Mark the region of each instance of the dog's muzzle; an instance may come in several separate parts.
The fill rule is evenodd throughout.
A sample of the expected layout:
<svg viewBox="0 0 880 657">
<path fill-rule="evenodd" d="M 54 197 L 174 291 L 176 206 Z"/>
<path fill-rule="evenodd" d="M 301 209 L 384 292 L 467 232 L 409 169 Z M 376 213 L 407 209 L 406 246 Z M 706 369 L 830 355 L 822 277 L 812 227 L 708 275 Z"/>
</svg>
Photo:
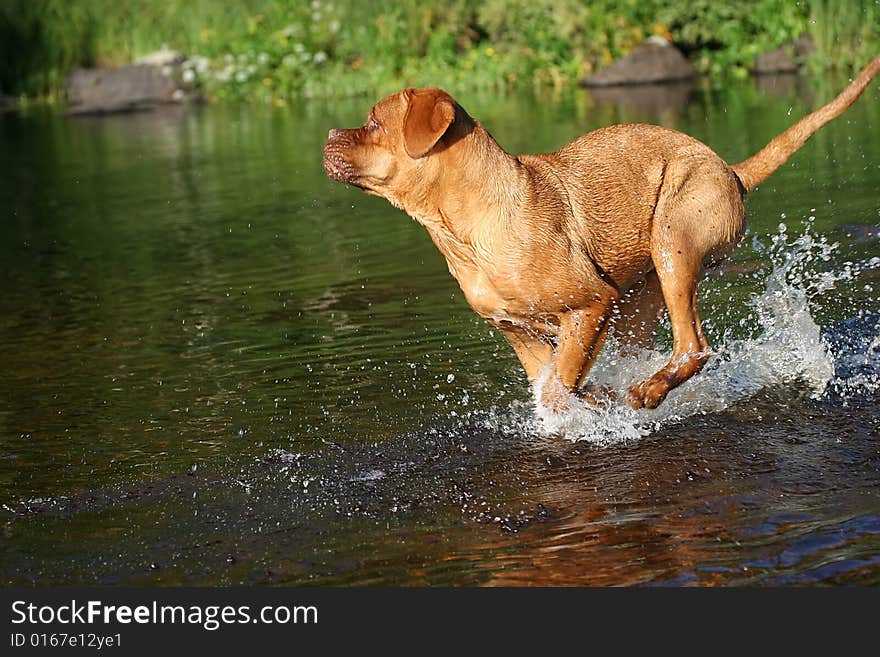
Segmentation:
<svg viewBox="0 0 880 657">
<path fill-rule="evenodd" d="M 349 145 L 347 131 L 335 129 L 331 129 L 323 149 L 323 167 L 328 176 L 332 179 L 344 183 L 355 184 L 355 174 L 353 166 L 345 157 L 345 151 Z"/>
</svg>

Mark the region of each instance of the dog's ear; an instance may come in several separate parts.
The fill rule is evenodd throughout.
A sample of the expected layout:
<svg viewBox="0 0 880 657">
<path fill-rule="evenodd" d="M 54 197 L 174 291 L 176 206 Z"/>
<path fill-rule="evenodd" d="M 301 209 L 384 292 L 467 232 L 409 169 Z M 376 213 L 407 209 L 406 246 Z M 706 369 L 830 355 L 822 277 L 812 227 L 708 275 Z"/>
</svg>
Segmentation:
<svg viewBox="0 0 880 657">
<path fill-rule="evenodd" d="M 444 134 L 455 119 L 455 102 L 449 94 L 439 89 L 430 88 L 426 89 L 410 90 L 409 97 L 409 103 L 403 125 L 404 146 L 408 155 L 413 158 L 419 158 L 427 154 Z"/>
</svg>

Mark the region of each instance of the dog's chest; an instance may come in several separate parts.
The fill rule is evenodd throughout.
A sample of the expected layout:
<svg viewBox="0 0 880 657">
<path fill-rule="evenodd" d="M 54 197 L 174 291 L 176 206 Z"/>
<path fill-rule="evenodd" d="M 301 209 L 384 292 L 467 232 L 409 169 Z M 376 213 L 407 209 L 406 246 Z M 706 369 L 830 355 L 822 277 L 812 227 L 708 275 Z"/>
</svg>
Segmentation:
<svg viewBox="0 0 880 657">
<path fill-rule="evenodd" d="M 515 327 L 540 329 L 544 333 L 553 333 L 561 315 L 568 311 L 582 307 L 590 298 L 588 280 L 582 262 L 572 262 L 570 257 L 552 256 L 542 252 L 539 258 L 515 249 L 512 253 L 489 242 L 482 248 L 467 247 L 444 238 L 445 233 L 431 235 L 446 258 L 449 271 L 458 282 L 468 303 L 474 311 L 489 323 L 501 329 Z"/>
<path fill-rule="evenodd" d="M 475 312 L 492 325 L 502 329 L 514 327 L 529 328 L 541 327 L 542 332 L 554 332 L 554 327 L 558 325 L 559 303 L 547 303 L 526 273 L 513 269 L 502 272 L 489 272 L 475 265 L 465 268 L 459 268 L 456 277 L 468 303 Z"/>
<path fill-rule="evenodd" d="M 481 269 L 475 265 L 460 267 L 453 273 L 456 277 L 468 303 L 474 311 L 482 317 L 490 321 L 495 316 L 509 315 L 505 298 L 501 293 L 493 280 Z"/>
</svg>

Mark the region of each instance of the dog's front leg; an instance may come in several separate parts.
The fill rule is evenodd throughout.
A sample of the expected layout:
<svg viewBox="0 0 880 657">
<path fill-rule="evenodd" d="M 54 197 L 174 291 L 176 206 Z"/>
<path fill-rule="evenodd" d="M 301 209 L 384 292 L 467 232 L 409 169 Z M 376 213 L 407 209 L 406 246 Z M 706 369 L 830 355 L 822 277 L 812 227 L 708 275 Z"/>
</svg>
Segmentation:
<svg viewBox="0 0 880 657">
<path fill-rule="evenodd" d="M 551 343 L 529 333 L 522 329 L 501 328 L 501 332 L 513 348 L 528 378 L 530 384 L 534 385 L 552 362 L 553 354 L 553 348 Z"/>
<path fill-rule="evenodd" d="M 578 392 L 579 397 L 590 403 L 599 404 L 600 400 L 587 391 L 578 391 L 579 384 L 583 381 L 598 355 L 607 336 L 613 298 L 598 300 L 594 305 L 584 309 L 572 310 L 562 317 L 558 337 L 558 343 L 551 374 L 545 382 L 541 391 L 541 403 L 555 412 L 566 412 L 572 394 Z"/>
</svg>

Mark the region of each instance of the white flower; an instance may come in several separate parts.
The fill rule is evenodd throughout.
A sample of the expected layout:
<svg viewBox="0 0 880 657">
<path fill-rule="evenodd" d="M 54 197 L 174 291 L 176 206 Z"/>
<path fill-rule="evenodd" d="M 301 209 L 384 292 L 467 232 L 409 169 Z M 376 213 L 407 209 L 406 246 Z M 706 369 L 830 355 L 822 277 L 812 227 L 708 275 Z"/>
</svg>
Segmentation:
<svg viewBox="0 0 880 657">
<path fill-rule="evenodd" d="M 302 53 L 305 49 L 305 46 L 301 43 L 297 42 L 299 43 L 294 44 L 293 48 L 294 52 L 298 53 Z"/>
<path fill-rule="evenodd" d="M 321 50 L 314 55 L 313 60 L 315 64 L 320 64 L 327 60 L 328 57 L 326 53 Z"/>
<path fill-rule="evenodd" d="M 185 83 L 191 83 L 195 80 L 196 76 L 195 72 L 190 68 L 185 68 L 182 73 L 182 81 Z"/>
<path fill-rule="evenodd" d="M 235 76 L 235 80 L 240 83 L 247 81 L 248 77 L 248 76 L 247 72 L 242 70 L 238 72 Z"/>
<path fill-rule="evenodd" d="M 210 62 L 208 58 L 202 56 L 194 57 L 195 64 L 195 68 L 198 74 L 202 76 L 206 75 L 210 70 Z"/>
<path fill-rule="evenodd" d="M 269 60 L 269 55 L 263 52 L 260 52 L 258 56 L 258 62 L 261 64 L 266 64 Z"/>
</svg>

